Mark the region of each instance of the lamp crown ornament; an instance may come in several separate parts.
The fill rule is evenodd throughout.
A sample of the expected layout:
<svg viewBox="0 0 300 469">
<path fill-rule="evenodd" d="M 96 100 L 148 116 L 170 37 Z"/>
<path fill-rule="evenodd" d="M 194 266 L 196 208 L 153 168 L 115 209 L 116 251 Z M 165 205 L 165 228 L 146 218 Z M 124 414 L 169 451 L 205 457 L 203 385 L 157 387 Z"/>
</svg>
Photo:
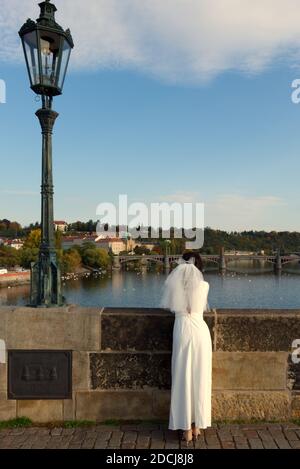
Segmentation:
<svg viewBox="0 0 300 469">
<path fill-rule="evenodd" d="M 50 3 L 50 0 L 46 0 L 43 2 L 39 3 L 40 8 L 41 10 L 39 19 L 37 21 L 39 22 L 44 19 L 50 21 L 54 21 L 55 23 L 55 13 L 57 10 L 57 9 L 55 5 Z"/>
</svg>

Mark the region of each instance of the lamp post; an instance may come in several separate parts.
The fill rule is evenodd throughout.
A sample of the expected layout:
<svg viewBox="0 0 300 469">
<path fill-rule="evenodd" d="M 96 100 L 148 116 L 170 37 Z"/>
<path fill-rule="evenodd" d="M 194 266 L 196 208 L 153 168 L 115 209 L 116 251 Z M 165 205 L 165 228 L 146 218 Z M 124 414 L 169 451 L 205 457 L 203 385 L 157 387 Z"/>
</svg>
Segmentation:
<svg viewBox="0 0 300 469">
<path fill-rule="evenodd" d="M 70 30 L 65 30 L 55 22 L 56 7 L 48 0 L 39 3 L 40 9 L 40 15 L 36 22 L 28 19 L 19 32 L 23 47 L 31 88 L 36 94 L 42 96 L 42 108 L 36 112 L 42 131 L 42 171 L 41 194 L 41 242 L 38 261 L 31 268 L 31 305 L 46 307 L 62 305 L 61 284 L 60 272 L 56 257 L 53 209 L 52 143 L 52 131 L 58 114 L 52 108 L 53 97 L 62 94 L 63 87 L 71 51 L 74 46 Z"/>
<path fill-rule="evenodd" d="M 164 267 L 167 272 L 170 268 L 170 263 L 169 258 L 170 252 L 171 240 L 166 240 L 165 243 L 165 249 L 164 266 Z"/>
</svg>

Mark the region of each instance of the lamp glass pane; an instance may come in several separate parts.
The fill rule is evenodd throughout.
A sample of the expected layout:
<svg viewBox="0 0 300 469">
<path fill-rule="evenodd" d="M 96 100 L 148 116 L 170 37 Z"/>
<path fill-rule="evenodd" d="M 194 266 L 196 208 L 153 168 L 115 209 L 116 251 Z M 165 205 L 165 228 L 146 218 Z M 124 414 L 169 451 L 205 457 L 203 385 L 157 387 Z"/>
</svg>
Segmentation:
<svg viewBox="0 0 300 469">
<path fill-rule="evenodd" d="M 23 40 L 24 48 L 27 62 L 28 66 L 29 77 L 31 82 L 31 85 L 35 85 L 40 83 L 39 65 L 38 58 L 37 36 L 36 31 L 25 34 Z"/>
<path fill-rule="evenodd" d="M 62 56 L 61 61 L 60 74 L 58 83 L 58 87 L 62 90 L 65 78 L 69 60 L 71 51 L 71 47 L 66 39 L 64 39 L 63 42 Z"/>
<path fill-rule="evenodd" d="M 59 50 L 60 42 L 60 35 L 53 33 L 44 33 L 40 30 L 40 43 L 41 65 L 41 85 L 48 87 L 55 87 L 58 79 L 57 75 L 58 69 Z"/>
</svg>

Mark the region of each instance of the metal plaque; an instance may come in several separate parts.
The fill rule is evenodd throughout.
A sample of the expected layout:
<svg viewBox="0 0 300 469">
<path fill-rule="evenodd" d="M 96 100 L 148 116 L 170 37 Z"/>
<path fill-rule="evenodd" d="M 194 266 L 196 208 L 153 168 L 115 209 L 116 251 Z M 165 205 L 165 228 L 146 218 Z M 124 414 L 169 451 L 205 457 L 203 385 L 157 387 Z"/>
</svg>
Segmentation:
<svg viewBox="0 0 300 469">
<path fill-rule="evenodd" d="M 22 400 L 29 399 L 68 399 L 72 398 L 72 351 L 42 350 L 10 350 L 8 353 L 8 399 L 18 399 Z"/>
</svg>

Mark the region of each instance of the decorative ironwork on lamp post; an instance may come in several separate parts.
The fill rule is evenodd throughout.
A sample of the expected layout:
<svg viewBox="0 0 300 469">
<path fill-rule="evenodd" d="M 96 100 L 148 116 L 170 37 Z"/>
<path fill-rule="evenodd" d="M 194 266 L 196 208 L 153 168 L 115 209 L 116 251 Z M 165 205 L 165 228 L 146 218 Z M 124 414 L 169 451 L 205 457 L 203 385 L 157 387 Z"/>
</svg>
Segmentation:
<svg viewBox="0 0 300 469">
<path fill-rule="evenodd" d="M 62 94 L 63 87 L 71 51 L 74 46 L 71 34 L 69 29 L 65 31 L 55 20 L 56 7 L 48 0 L 39 3 L 40 9 L 40 15 L 36 22 L 30 19 L 23 25 L 19 32 L 22 42 L 31 88 L 34 92 L 42 97 L 42 108 L 36 112 L 42 131 L 42 173 L 41 196 L 41 243 L 38 261 L 32 265 L 31 274 L 31 304 L 35 306 L 43 306 L 47 307 L 62 305 L 61 284 L 60 272 L 56 257 L 53 209 L 52 142 L 52 131 L 58 114 L 52 108 L 53 97 Z"/>
</svg>

